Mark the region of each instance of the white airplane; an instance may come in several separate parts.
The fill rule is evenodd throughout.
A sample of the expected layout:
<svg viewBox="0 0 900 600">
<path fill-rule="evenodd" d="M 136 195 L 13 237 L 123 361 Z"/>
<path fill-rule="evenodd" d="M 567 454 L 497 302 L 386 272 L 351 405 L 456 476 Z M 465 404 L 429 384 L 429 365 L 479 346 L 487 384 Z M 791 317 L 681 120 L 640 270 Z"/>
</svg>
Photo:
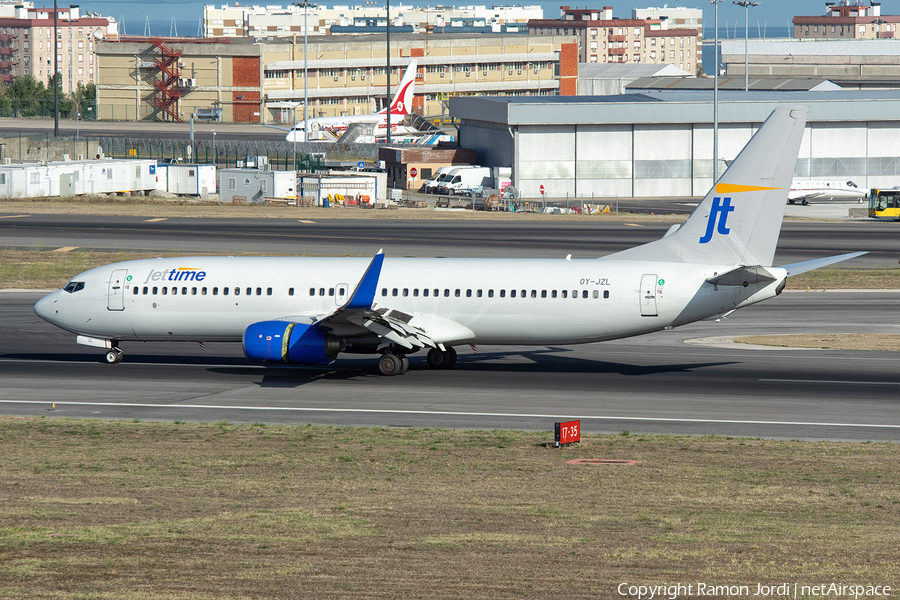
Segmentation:
<svg viewBox="0 0 900 600">
<path fill-rule="evenodd" d="M 290 142 L 323 141 L 336 141 L 352 123 L 370 123 L 375 125 L 374 132 L 374 137 L 385 136 L 387 131 L 387 107 L 374 114 L 311 118 L 306 121 L 299 121 L 287 133 L 286 140 Z M 391 132 L 406 133 L 411 129 L 403 125 L 403 118 L 410 114 L 413 99 L 417 64 L 417 60 L 412 58 L 390 104 Z"/>
<path fill-rule="evenodd" d="M 788 204 L 794 204 L 799 201 L 806 206 L 810 200 L 838 200 L 863 202 L 868 196 L 868 190 L 862 190 L 852 181 L 846 180 L 793 180 L 788 196 Z"/>
<path fill-rule="evenodd" d="M 326 365 L 343 353 L 377 354 L 377 368 L 383 376 L 404 373 L 410 364 L 406 355 L 425 350 L 431 368 L 450 368 L 456 361 L 455 345 L 559 345 L 598 342 L 649 333 L 722 316 L 782 293 L 787 277 L 862 255 L 858 252 L 776 267 L 772 263 L 808 109 L 788 106 L 774 111 L 684 224 L 673 226 L 660 240 L 597 259 L 500 259 L 386 258 L 382 250 L 370 258 L 236 257 L 196 257 L 136 260 L 99 267 L 75 276 L 65 287 L 42 298 L 33 308 L 39 317 L 76 335 L 76 342 L 105 349 L 108 363 L 122 360 L 120 344 L 132 341 L 241 342 L 248 360 L 301 365 Z"/>
</svg>

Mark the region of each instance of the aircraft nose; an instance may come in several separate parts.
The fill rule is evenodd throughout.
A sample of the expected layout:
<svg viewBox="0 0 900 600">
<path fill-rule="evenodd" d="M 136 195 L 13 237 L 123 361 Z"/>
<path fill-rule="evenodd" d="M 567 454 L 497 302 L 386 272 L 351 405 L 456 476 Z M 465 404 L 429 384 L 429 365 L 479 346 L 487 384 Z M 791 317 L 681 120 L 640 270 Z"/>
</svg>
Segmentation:
<svg viewBox="0 0 900 600">
<path fill-rule="evenodd" d="M 58 314 L 56 293 L 55 292 L 40 299 L 34 306 L 34 312 L 41 318 L 52 323 L 54 322 Z"/>
</svg>

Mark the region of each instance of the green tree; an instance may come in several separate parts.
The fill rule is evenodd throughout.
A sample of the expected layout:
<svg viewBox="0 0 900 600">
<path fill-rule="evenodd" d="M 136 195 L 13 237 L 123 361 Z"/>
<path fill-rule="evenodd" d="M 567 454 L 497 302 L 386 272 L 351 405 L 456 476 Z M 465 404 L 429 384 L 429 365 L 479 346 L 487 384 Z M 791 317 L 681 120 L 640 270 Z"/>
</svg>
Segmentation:
<svg viewBox="0 0 900 600">
<path fill-rule="evenodd" d="M 11 103 L 11 108 L 14 116 L 19 117 L 27 117 L 38 116 L 41 109 L 41 100 L 46 91 L 42 82 L 37 81 L 34 77 L 30 75 L 18 76 L 12 80 L 6 89 L 6 94 Z"/>
<path fill-rule="evenodd" d="M 79 110 L 80 118 L 84 120 L 97 120 L 96 95 L 96 87 L 94 83 L 89 83 L 85 86 L 82 82 L 78 82 L 75 94 L 75 102 Z"/>
</svg>

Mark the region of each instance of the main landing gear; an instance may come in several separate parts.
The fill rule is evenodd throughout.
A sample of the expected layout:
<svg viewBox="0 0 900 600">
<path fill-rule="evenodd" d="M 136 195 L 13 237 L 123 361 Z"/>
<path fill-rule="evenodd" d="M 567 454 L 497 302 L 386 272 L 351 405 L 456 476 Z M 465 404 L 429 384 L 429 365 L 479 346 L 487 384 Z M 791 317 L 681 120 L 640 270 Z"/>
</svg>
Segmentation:
<svg viewBox="0 0 900 600">
<path fill-rule="evenodd" d="M 404 355 L 399 355 L 389 352 L 380 355 L 377 366 L 379 373 L 386 376 L 400 375 L 405 373 L 409 367 L 409 359 Z"/>
<path fill-rule="evenodd" d="M 116 364 L 120 363 L 123 357 L 123 351 L 117 347 L 114 347 L 106 353 L 105 357 L 107 364 Z"/>
<path fill-rule="evenodd" d="M 379 357 L 377 365 L 379 374 L 387 376 L 400 375 L 405 373 L 409 367 L 409 360 L 405 355 L 392 352 L 386 352 Z M 430 367 L 434 369 L 450 369 L 456 364 L 457 358 L 457 352 L 451 347 L 443 351 L 436 348 L 429 351 L 427 355 L 427 362 Z"/>
<path fill-rule="evenodd" d="M 430 350 L 427 355 L 427 362 L 430 367 L 434 369 L 449 369 L 456 365 L 457 357 L 457 353 L 452 347 L 448 347 L 445 351 L 435 348 Z"/>
</svg>

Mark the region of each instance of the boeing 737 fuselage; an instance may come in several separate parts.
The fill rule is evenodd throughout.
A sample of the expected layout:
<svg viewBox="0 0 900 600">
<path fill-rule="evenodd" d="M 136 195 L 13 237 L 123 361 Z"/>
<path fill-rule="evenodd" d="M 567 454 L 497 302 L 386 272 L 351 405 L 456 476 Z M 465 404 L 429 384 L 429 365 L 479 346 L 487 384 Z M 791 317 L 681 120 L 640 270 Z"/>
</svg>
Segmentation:
<svg viewBox="0 0 900 600">
<path fill-rule="evenodd" d="M 314 365 L 331 363 L 341 352 L 378 354 L 378 372 L 387 375 L 403 373 L 408 367 L 407 355 L 425 349 L 432 368 L 448 368 L 456 362 L 455 346 L 466 344 L 559 345 L 589 343 L 638 335 L 717 317 L 780 294 L 788 276 L 851 258 L 860 252 L 774 268 L 772 262 L 806 116 L 804 108 L 782 108 L 773 113 L 687 221 L 656 241 L 599 259 L 480 259 L 388 258 L 380 251 L 372 258 L 269 258 L 201 257 L 129 261 L 92 269 L 73 278 L 65 287 L 41 299 L 34 307 L 40 317 L 75 334 L 79 343 L 105 348 L 109 363 L 121 361 L 120 343 L 134 341 L 241 341 L 246 357 L 256 361 Z"/>
</svg>

